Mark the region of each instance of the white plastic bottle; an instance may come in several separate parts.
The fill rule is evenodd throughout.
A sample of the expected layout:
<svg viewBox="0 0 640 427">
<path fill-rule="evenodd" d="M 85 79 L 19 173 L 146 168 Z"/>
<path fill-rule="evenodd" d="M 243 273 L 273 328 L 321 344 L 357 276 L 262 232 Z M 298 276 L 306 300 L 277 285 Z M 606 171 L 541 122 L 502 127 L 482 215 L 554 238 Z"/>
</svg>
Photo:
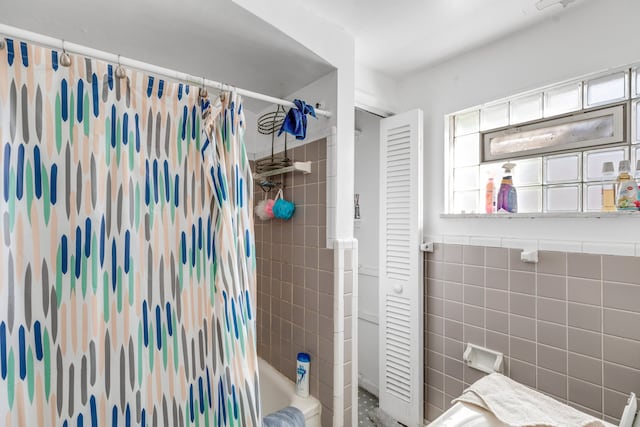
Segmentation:
<svg viewBox="0 0 640 427">
<path fill-rule="evenodd" d="M 310 356 L 308 353 L 300 352 L 297 356 L 296 381 L 296 393 L 301 397 L 305 397 L 305 398 L 309 396 L 309 388 Z"/>
</svg>

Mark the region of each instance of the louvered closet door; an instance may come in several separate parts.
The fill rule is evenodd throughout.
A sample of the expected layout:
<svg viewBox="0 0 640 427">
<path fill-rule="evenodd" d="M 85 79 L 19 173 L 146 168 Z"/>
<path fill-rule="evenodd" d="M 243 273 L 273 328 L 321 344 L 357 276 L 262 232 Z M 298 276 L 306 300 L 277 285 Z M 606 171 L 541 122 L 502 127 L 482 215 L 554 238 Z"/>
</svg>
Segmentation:
<svg viewBox="0 0 640 427">
<path fill-rule="evenodd" d="M 379 341 L 380 351 L 380 408 L 407 426 L 423 426 L 423 258 L 419 247 L 422 240 L 423 219 L 422 214 L 422 164 L 423 122 L 421 109 L 408 112 L 381 120 L 380 145 L 380 244 L 379 261 L 380 283 L 379 313 L 380 323 Z"/>
</svg>

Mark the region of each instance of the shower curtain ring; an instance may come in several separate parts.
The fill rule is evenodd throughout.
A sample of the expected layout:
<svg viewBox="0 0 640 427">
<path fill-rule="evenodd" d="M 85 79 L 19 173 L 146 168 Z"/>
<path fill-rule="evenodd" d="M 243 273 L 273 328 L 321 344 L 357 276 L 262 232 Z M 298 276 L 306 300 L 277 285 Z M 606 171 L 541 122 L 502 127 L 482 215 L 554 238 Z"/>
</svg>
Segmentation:
<svg viewBox="0 0 640 427">
<path fill-rule="evenodd" d="M 205 85 L 205 79 L 206 78 L 202 77 L 202 85 L 199 91 L 199 94 L 200 98 L 207 98 L 208 96 L 208 92 Z"/>
<path fill-rule="evenodd" d="M 71 61 L 71 57 L 66 51 L 65 46 L 65 42 L 66 41 L 62 40 L 62 48 L 63 52 L 61 56 L 59 61 L 61 66 L 67 67 L 71 66 L 72 60 Z"/>
<path fill-rule="evenodd" d="M 118 55 L 117 68 L 116 66 L 115 74 L 116 78 L 121 79 L 125 78 L 126 76 L 126 72 L 125 68 L 121 65 L 121 60 L 120 62 L 121 55 Z"/>
</svg>

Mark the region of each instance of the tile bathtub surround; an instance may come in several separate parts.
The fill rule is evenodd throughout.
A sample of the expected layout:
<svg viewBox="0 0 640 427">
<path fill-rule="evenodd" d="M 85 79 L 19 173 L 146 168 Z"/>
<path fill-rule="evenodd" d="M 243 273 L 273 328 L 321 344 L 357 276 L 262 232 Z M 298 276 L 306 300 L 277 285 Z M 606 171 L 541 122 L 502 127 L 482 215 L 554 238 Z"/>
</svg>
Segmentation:
<svg viewBox="0 0 640 427">
<path fill-rule="evenodd" d="M 274 177 L 274 181 L 284 183 L 284 198 L 296 203 L 296 212 L 290 221 L 255 219 L 257 266 L 258 354 L 282 373 L 294 381 L 297 352 L 305 351 L 311 354 L 310 392 L 322 402 L 322 426 L 331 425 L 333 413 L 333 319 L 334 251 L 326 248 L 326 141 L 322 139 L 290 150 L 289 157 L 295 161 L 312 161 L 312 173 L 308 175 L 297 173 Z M 256 183 L 255 194 L 256 203 L 264 197 L 264 193 Z M 272 191 L 268 197 L 275 197 L 276 192 Z"/>
<path fill-rule="evenodd" d="M 503 352 L 505 356 L 504 373 L 512 378 L 592 415 L 617 423 L 630 391 L 640 395 L 640 269 L 640 258 L 563 252 L 539 251 L 539 264 L 525 264 L 520 261 L 520 250 L 503 248 L 446 244 L 436 244 L 433 252 L 425 257 L 425 409 L 427 418 L 431 421 L 451 406 L 450 401 L 483 374 L 464 365 L 462 359 L 464 344 L 470 342 Z"/>
</svg>

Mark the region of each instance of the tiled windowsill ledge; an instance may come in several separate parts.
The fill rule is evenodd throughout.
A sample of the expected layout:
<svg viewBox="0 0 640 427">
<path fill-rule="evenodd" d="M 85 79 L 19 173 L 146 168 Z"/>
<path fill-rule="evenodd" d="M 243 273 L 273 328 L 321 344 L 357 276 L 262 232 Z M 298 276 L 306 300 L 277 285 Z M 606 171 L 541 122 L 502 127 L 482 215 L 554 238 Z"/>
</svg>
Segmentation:
<svg viewBox="0 0 640 427">
<path fill-rule="evenodd" d="M 449 214 L 440 214 L 440 218 L 447 219 L 547 219 L 560 219 L 565 218 L 569 219 L 582 218 L 591 219 L 625 217 L 635 217 L 640 218 L 640 211 L 619 211 L 615 212 L 566 212 L 544 213 L 501 213 L 487 214 L 471 213 Z"/>
</svg>

